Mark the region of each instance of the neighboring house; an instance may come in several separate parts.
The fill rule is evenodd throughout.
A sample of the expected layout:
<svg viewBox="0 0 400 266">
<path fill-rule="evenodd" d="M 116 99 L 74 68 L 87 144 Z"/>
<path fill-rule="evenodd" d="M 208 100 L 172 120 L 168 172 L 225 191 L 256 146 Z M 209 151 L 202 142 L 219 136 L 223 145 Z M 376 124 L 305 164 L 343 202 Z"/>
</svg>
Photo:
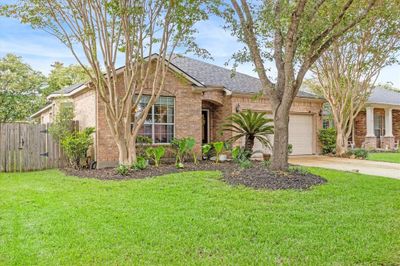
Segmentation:
<svg viewBox="0 0 400 266">
<path fill-rule="evenodd" d="M 400 140 L 400 92 L 380 87 L 375 87 L 369 99 L 365 109 L 359 113 L 355 120 L 352 139 L 353 137 L 355 144 L 356 147 L 364 147 L 368 149 L 393 149 Z"/>
<path fill-rule="evenodd" d="M 172 139 L 190 136 L 194 137 L 197 143 L 196 150 L 200 152 L 201 144 L 229 138 L 231 134 L 226 132 L 221 135 L 219 129 L 226 117 L 235 112 L 247 109 L 258 111 L 265 111 L 271 113 L 271 104 L 266 97 L 254 97 L 261 91 L 261 84 L 259 79 L 240 73 L 233 74 L 230 70 L 204 62 L 181 56 L 176 56 L 171 60 L 170 70 L 167 75 L 165 88 L 157 103 L 153 107 L 141 133 L 152 138 L 154 144 L 168 144 Z M 96 127 L 94 154 L 98 167 L 114 166 L 118 159 L 118 152 L 105 119 L 104 107 L 94 90 L 86 84 L 76 84 L 51 94 L 48 98 L 50 104 L 32 116 L 32 118 L 40 119 L 40 123 L 48 123 L 53 120 L 59 106 L 58 99 L 66 99 L 74 104 L 76 120 L 78 120 L 80 128 L 91 127 Z M 294 101 L 291 111 L 289 127 L 289 143 L 293 145 L 293 155 L 318 154 L 320 150 L 317 133 L 322 126 L 322 105 L 324 100 L 310 93 L 299 92 Z M 257 142 L 254 149 L 269 152 Z M 144 96 L 143 101 L 148 100 Z"/>
</svg>

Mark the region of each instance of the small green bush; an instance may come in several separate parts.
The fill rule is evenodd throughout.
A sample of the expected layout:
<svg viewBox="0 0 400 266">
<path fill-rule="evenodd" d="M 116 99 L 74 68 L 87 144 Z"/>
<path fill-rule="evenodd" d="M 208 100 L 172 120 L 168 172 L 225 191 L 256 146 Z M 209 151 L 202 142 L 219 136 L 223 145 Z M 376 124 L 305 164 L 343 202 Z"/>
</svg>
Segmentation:
<svg viewBox="0 0 400 266">
<path fill-rule="evenodd" d="M 232 149 L 232 158 L 234 162 L 239 163 L 244 161 L 248 161 L 250 158 L 252 154 L 252 153 L 245 149 L 245 148 L 237 146 Z"/>
<path fill-rule="evenodd" d="M 304 176 L 310 174 L 310 172 L 307 168 L 300 166 L 289 166 L 288 171 L 293 174 L 303 175 Z"/>
<path fill-rule="evenodd" d="M 136 162 L 132 164 L 131 169 L 136 170 L 143 170 L 147 168 L 148 167 L 148 163 L 146 159 L 147 158 L 141 157 L 143 156 L 138 156 Z"/>
<path fill-rule="evenodd" d="M 209 159 L 211 156 L 211 152 L 213 148 L 211 144 L 206 144 L 202 146 L 202 150 L 203 158 L 205 159 Z"/>
<path fill-rule="evenodd" d="M 224 149 L 225 144 L 223 143 L 225 142 L 215 142 L 212 144 L 215 150 L 216 156 L 216 163 L 219 163 L 219 158 Z"/>
<path fill-rule="evenodd" d="M 60 104 L 60 108 L 56 116 L 54 121 L 49 128 L 49 132 L 52 137 L 60 141 L 67 137 L 72 133 L 73 129 L 74 108 L 72 104 L 67 102 L 63 102 L 61 103 Z"/>
<path fill-rule="evenodd" d="M 161 158 L 165 155 L 165 148 L 161 146 L 156 146 L 158 147 L 148 147 L 146 150 L 146 154 L 149 159 L 153 160 L 154 163 L 157 168 L 160 164 L 160 162 Z"/>
<path fill-rule="evenodd" d="M 252 163 L 250 160 L 243 160 L 245 161 L 241 161 L 239 164 L 240 167 L 244 169 L 248 169 L 251 168 L 253 164 Z"/>
<path fill-rule="evenodd" d="M 115 169 L 116 173 L 120 175 L 124 175 L 122 176 L 128 175 L 129 171 L 129 168 L 127 166 L 123 165 L 118 165 Z"/>
<path fill-rule="evenodd" d="M 75 131 L 71 133 L 66 134 L 61 141 L 61 145 L 72 166 L 78 169 L 81 168 L 81 160 L 85 159 L 87 152 L 89 148 L 93 143 L 93 139 L 91 135 L 95 132 L 94 128 L 89 127 L 84 129 L 83 131 Z"/>
<path fill-rule="evenodd" d="M 189 156 L 193 156 L 194 163 L 197 163 L 197 159 L 196 155 L 194 151 L 195 141 L 193 137 L 186 137 L 188 138 L 174 139 L 173 139 L 171 143 L 175 153 L 175 164 L 180 166 L 179 168 L 183 168 L 183 164 L 185 160 L 185 157 Z"/>
<path fill-rule="evenodd" d="M 369 152 L 365 149 L 358 148 L 358 149 L 349 150 L 348 153 L 349 156 L 353 155 L 356 157 L 354 158 L 362 159 L 366 159 L 368 156 Z"/>
<path fill-rule="evenodd" d="M 137 155 L 140 156 L 144 156 L 146 155 L 145 150 L 145 148 L 152 144 L 152 139 L 150 137 L 144 136 L 137 136 L 136 141 L 136 145 Z"/>
<path fill-rule="evenodd" d="M 264 160 L 263 163 L 263 165 L 267 168 L 269 168 L 271 164 L 271 162 L 269 159 L 268 161 Z"/>
<path fill-rule="evenodd" d="M 184 164 L 182 163 L 177 163 L 176 166 L 176 168 L 181 169 L 185 168 L 184 167 Z"/>
<path fill-rule="evenodd" d="M 322 145 L 322 150 L 323 154 L 326 154 L 335 153 L 336 143 L 336 132 L 335 128 L 329 128 L 325 129 L 321 129 L 319 133 L 319 139 Z"/>
</svg>

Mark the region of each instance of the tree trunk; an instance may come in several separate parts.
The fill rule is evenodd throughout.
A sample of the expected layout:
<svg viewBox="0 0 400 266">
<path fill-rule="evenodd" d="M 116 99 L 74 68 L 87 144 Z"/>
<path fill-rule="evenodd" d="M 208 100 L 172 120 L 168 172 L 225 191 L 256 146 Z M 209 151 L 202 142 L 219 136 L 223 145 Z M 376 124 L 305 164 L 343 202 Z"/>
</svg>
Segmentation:
<svg viewBox="0 0 400 266">
<path fill-rule="evenodd" d="M 251 154 L 253 152 L 254 142 L 255 139 L 254 136 L 246 136 L 245 145 L 245 147 L 244 147 L 246 151 L 247 151 Z"/>
<path fill-rule="evenodd" d="M 286 171 L 288 168 L 288 133 L 289 113 L 289 109 L 280 106 L 275 110 L 274 117 L 274 143 L 273 148 L 271 165 L 270 169 L 274 171 Z"/>
<path fill-rule="evenodd" d="M 123 137 L 121 137 L 116 140 L 117 148 L 118 148 L 119 160 L 119 164 L 125 165 L 127 166 L 131 164 L 132 162 L 130 159 L 130 157 L 129 148 L 127 143 Z"/>
<path fill-rule="evenodd" d="M 137 161 L 136 142 L 136 136 L 132 138 L 134 138 L 134 139 L 133 143 L 129 145 L 129 160 L 132 164 L 133 163 Z"/>
<path fill-rule="evenodd" d="M 337 132 L 336 137 L 336 155 L 340 157 L 342 157 L 346 152 L 347 154 L 347 141 L 345 137 L 345 133 L 339 125 L 336 129 Z"/>
</svg>

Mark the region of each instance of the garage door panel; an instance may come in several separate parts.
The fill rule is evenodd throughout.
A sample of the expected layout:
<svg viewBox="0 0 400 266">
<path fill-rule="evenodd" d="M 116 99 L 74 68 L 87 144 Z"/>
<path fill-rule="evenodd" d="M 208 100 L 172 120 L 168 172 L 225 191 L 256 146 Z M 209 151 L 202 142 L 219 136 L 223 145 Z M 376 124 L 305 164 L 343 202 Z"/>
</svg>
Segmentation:
<svg viewBox="0 0 400 266">
<path fill-rule="evenodd" d="M 293 155 L 298 155 L 313 154 L 313 123 L 311 115 L 291 115 L 289 123 L 289 143 L 293 145 Z"/>
<path fill-rule="evenodd" d="M 312 115 L 290 115 L 289 128 L 289 143 L 293 145 L 293 151 L 292 155 L 304 155 L 313 153 L 313 119 Z M 263 153 L 272 154 L 272 150 L 263 146 L 258 140 L 256 140 L 253 148 L 253 152 L 258 151 L 263 151 Z M 272 145 L 274 140 L 274 135 L 268 135 Z M 259 153 L 253 156 L 257 158 L 263 156 Z M 244 145 L 244 138 L 242 141 L 242 145 Z M 267 116 L 271 119 L 271 114 Z"/>
</svg>

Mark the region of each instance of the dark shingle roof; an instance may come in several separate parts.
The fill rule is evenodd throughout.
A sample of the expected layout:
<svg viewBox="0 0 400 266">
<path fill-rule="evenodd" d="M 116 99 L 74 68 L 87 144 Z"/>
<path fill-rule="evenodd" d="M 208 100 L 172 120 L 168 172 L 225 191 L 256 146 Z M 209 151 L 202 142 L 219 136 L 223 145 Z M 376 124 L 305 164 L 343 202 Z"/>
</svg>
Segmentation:
<svg viewBox="0 0 400 266">
<path fill-rule="evenodd" d="M 368 103 L 383 104 L 396 105 L 400 105 L 400 92 L 399 92 L 381 87 L 375 87 L 371 94 L 369 98 Z"/>
<path fill-rule="evenodd" d="M 196 80 L 207 86 L 221 86 L 235 93 L 245 93 L 254 94 L 260 92 L 262 86 L 259 79 L 242 73 L 236 72 L 234 73 L 228 69 L 184 56 L 177 55 L 172 58 L 171 63 Z M 300 91 L 298 94 L 299 97 L 314 98 L 318 98 L 317 96 L 311 93 Z"/>
<path fill-rule="evenodd" d="M 67 87 L 65 87 L 59 90 L 52 93 L 53 94 L 67 94 L 77 89 L 86 83 L 78 83 Z"/>
<path fill-rule="evenodd" d="M 180 55 L 175 55 L 171 60 L 172 64 L 191 77 L 206 86 L 215 87 L 223 87 L 228 90 L 235 93 L 254 94 L 259 93 L 262 87 L 259 79 L 242 73 L 236 72 L 234 73 L 229 69 Z M 86 83 L 78 83 L 55 92 L 52 94 L 67 94 L 77 89 Z M 317 96 L 311 93 L 299 90 L 298 97 L 311 98 L 318 98 Z"/>
</svg>

